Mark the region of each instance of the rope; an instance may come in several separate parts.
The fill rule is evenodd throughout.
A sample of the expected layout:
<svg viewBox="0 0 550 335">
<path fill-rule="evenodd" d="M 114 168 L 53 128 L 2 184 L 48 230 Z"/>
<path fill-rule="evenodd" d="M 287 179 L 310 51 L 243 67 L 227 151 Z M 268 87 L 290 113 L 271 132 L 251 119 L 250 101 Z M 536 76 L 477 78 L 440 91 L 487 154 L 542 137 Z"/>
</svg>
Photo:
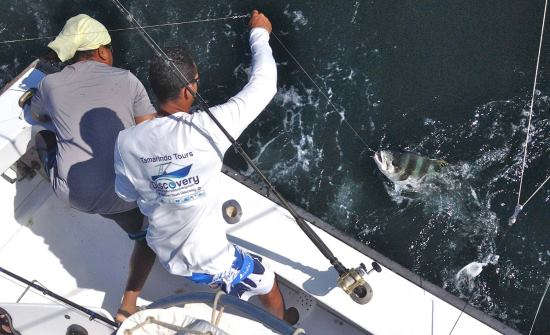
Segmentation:
<svg viewBox="0 0 550 335">
<path fill-rule="evenodd" d="M 515 223 L 517 216 L 522 209 L 525 205 L 542 187 L 548 180 L 548 178 L 543 182 L 539 188 L 530 196 L 526 202 L 522 205 L 520 201 L 521 200 L 522 188 L 524 173 L 526 165 L 527 154 L 528 150 L 528 146 L 530 139 L 530 131 L 535 97 L 538 74 L 539 68 L 540 60 L 543 38 L 546 16 L 548 0 L 545 0 L 545 4 L 542 23 L 540 36 L 539 41 L 539 45 L 536 65 L 535 74 L 533 85 L 529 116 L 525 142 L 524 147 L 523 159 L 518 192 L 517 203 L 514 213 L 509 220 L 509 225 L 513 225 Z"/>
<path fill-rule="evenodd" d="M 140 26 L 144 29 L 158 28 L 170 26 L 174 26 L 195 23 L 212 22 L 217 21 L 237 19 L 243 18 L 248 16 L 248 13 L 243 15 L 237 15 L 218 18 L 205 19 L 199 20 L 194 20 L 178 22 L 159 24 L 154 25 Z M 35 37 L 10 40 L 0 41 L 0 44 L 9 44 L 21 42 L 40 40 L 47 39 L 52 39 L 57 37 L 57 35 L 55 36 Z M 108 32 L 114 32 L 132 30 L 141 29 L 137 27 L 129 27 L 127 28 L 123 28 L 109 29 Z M 88 32 L 86 33 L 80 33 L 83 34 L 94 34 L 98 32 Z M 67 34 L 66 36 L 75 36 L 81 34 Z"/>
<path fill-rule="evenodd" d="M 147 316 L 144 322 L 137 324 L 132 328 L 125 330 L 124 335 L 132 335 L 134 331 L 138 330 L 148 324 L 155 324 L 162 327 L 175 331 L 187 334 L 200 335 L 212 335 L 212 331 L 206 331 L 204 332 L 196 330 L 191 329 L 189 325 L 183 327 L 173 324 L 165 322 L 158 320 L 151 316 Z M 213 304 L 211 318 L 210 322 L 214 327 L 218 328 L 219 323 L 224 310 L 224 306 L 221 307 L 219 313 L 217 313 L 217 307 L 221 298 L 225 293 L 221 290 L 216 293 Z"/>
<path fill-rule="evenodd" d="M 175 331 L 179 334 L 204 335 L 213 335 L 212 331 L 208 330 L 204 332 L 197 330 L 191 329 L 189 325 L 183 327 L 173 324 L 165 322 L 158 320 L 151 316 L 148 316 L 143 323 L 138 323 L 133 327 L 124 331 L 124 335 L 132 335 L 136 331 L 144 327 L 149 324 L 154 324 L 160 327 L 163 327 L 170 330 Z"/>
<path fill-rule="evenodd" d="M 529 332 L 529 335 L 531 335 L 532 332 L 537 318 L 543 301 L 545 297 L 550 286 L 550 278 L 549 276 L 548 281 L 546 287 L 540 301 L 534 318 Z"/>
<path fill-rule="evenodd" d="M 224 310 L 223 306 L 221 307 L 219 313 L 216 315 L 218 303 L 221 298 L 221 297 L 226 293 L 220 290 L 216 293 L 214 300 L 211 317 L 211 322 L 214 326 L 218 327 L 222 315 Z"/>
<path fill-rule="evenodd" d="M 452 334 L 454 330 L 460 319 L 464 313 L 464 311 L 468 305 L 469 301 L 472 296 L 471 294 L 470 297 L 466 302 L 465 300 L 463 307 L 461 308 L 459 316 L 458 316 L 453 325 L 453 326 L 450 331 L 449 334 L 450 335 Z"/>
<path fill-rule="evenodd" d="M 271 33 L 297 65 L 315 86 L 321 94 L 327 101 L 333 109 L 336 112 L 341 115 L 342 120 L 362 142 L 366 148 L 372 152 L 375 152 L 359 134 L 344 117 L 338 110 L 331 100 L 327 95 L 318 85 L 304 68 L 297 59 L 284 44 L 274 32 Z"/>
</svg>

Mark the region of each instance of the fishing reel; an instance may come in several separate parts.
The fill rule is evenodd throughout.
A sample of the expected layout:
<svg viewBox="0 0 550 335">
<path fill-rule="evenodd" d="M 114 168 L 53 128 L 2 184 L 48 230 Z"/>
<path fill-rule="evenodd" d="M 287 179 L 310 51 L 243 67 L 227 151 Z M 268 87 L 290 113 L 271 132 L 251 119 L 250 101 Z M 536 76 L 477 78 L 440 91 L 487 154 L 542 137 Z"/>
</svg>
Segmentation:
<svg viewBox="0 0 550 335">
<path fill-rule="evenodd" d="M 350 269 L 340 275 L 338 282 L 338 286 L 344 290 L 351 298 L 355 302 L 362 305 L 367 304 L 372 299 L 373 291 L 370 285 L 366 282 L 365 277 L 374 270 L 380 273 L 382 269 L 378 263 L 372 261 L 372 270 L 367 270 L 366 266 L 362 263 L 356 269 Z"/>
</svg>

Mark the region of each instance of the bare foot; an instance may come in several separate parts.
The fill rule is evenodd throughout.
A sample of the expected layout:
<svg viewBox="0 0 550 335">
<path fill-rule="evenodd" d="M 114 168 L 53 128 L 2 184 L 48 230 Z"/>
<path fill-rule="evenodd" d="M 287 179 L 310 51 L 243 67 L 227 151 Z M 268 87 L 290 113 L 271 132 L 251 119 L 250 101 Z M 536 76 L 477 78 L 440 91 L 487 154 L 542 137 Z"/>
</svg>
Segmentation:
<svg viewBox="0 0 550 335">
<path fill-rule="evenodd" d="M 115 317 L 115 322 L 119 323 L 120 324 L 129 317 L 136 312 L 137 312 L 137 307 L 131 308 L 124 308 L 122 307 L 118 309 L 116 314 Z"/>
</svg>

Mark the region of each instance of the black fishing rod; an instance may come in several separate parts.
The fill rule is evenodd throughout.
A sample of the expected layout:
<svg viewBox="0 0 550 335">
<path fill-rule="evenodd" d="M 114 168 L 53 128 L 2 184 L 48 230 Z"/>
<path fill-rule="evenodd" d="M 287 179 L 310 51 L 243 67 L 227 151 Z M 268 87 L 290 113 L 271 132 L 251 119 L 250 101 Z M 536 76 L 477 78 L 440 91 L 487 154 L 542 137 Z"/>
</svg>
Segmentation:
<svg viewBox="0 0 550 335">
<path fill-rule="evenodd" d="M 252 160 L 237 141 L 231 136 L 223 126 L 211 112 L 207 103 L 198 92 L 195 92 L 200 107 L 213 121 L 231 143 L 238 154 L 242 156 L 246 162 L 250 165 L 280 202 L 284 208 L 288 210 L 293 217 L 300 228 L 319 250 L 330 262 L 338 273 L 340 278 L 338 284 L 345 292 L 351 296 L 353 300 L 359 303 L 367 303 L 372 296 L 372 290 L 362 277 L 367 273 L 366 268 L 362 263 L 360 267 L 353 269 L 347 269 L 337 258 L 323 241 L 294 209 L 286 199 L 280 194 Z M 137 21 L 129 11 L 121 4 L 119 0 L 111 0 L 121 13 L 132 24 L 134 24 L 142 37 L 155 53 L 158 56 L 165 60 L 171 67 L 173 71 L 184 86 L 190 85 L 191 83 L 156 42 Z"/>
<path fill-rule="evenodd" d="M 82 312 L 90 316 L 90 321 L 95 319 L 100 320 L 105 323 L 118 329 L 118 324 L 99 314 L 93 311 L 75 303 L 47 289 L 24 278 L 1 267 L 0 268 L 0 272 L 1 272 L 39 291 L 43 294 L 51 297 Z"/>
</svg>

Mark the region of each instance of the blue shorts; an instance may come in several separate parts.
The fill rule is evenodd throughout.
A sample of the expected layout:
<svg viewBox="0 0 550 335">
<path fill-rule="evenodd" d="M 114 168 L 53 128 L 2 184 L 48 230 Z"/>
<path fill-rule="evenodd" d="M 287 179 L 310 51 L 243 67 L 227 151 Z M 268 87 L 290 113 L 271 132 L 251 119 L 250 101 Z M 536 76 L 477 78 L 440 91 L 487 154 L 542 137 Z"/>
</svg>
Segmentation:
<svg viewBox="0 0 550 335">
<path fill-rule="evenodd" d="M 194 273 L 190 276 L 185 277 L 196 283 L 206 284 L 214 288 L 220 288 L 225 292 L 229 294 L 240 298 L 246 300 L 255 295 L 264 295 L 270 292 L 274 284 L 275 278 L 274 272 L 268 267 L 260 256 L 244 251 L 235 245 L 235 259 L 230 269 L 223 274 L 218 275 L 214 275 L 203 273 Z"/>
</svg>

